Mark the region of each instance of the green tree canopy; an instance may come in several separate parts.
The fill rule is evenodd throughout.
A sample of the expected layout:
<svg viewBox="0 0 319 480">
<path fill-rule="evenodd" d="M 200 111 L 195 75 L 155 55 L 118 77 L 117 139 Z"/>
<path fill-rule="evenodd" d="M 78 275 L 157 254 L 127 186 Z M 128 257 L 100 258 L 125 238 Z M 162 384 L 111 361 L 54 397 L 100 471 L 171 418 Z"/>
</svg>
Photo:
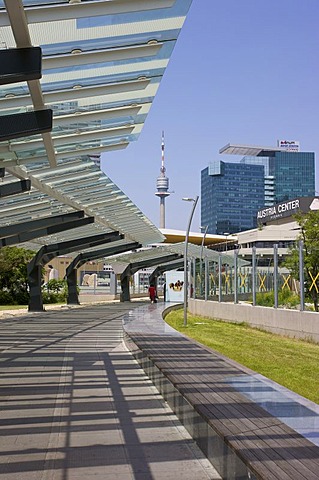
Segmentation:
<svg viewBox="0 0 319 480">
<path fill-rule="evenodd" d="M 27 303 L 29 297 L 28 290 L 27 269 L 27 265 L 34 255 L 33 251 L 17 247 L 4 247 L 0 249 L 0 290 L 8 292 L 11 296 L 14 303 Z"/>
<path fill-rule="evenodd" d="M 290 249 L 290 254 L 285 261 L 285 265 L 290 271 L 293 277 L 299 280 L 299 254 L 298 241 L 303 239 L 304 245 L 304 260 L 305 284 L 307 293 L 311 298 L 314 305 L 315 311 L 319 312 L 319 227 L 319 211 L 309 211 L 307 214 L 299 213 L 294 216 L 300 228 L 300 233 L 297 239 L 296 245 Z"/>
</svg>

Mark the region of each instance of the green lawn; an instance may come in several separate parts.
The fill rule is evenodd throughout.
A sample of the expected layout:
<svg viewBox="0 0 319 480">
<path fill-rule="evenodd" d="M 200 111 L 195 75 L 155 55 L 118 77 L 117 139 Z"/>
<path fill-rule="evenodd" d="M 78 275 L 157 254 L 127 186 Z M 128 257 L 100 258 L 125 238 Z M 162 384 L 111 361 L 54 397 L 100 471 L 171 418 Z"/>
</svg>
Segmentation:
<svg viewBox="0 0 319 480">
<path fill-rule="evenodd" d="M 291 339 L 252 328 L 244 324 L 229 323 L 196 316 L 188 315 L 188 327 L 183 327 L 183 309 L 173 311 L 167 315 L 165 319 L 172 327 L 186 335 L 263 375 L 299 394 L 319 404 L 319 344 L 315 344 L 304 341 Z"/>
<path fill-rule="evenodd" d="M 10 310 L 23 309 L 28 308 L 28 305 L 5 305 L 1 306 L 0 304 L 0 311 L 6 310 Z"/>
</svg>

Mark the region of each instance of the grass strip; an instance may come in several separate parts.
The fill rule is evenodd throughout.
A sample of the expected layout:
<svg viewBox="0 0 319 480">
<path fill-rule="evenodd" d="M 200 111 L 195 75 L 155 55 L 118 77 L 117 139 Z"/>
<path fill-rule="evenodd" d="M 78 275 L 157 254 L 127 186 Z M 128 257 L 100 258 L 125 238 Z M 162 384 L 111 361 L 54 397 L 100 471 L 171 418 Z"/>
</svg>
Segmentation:
<svg viewBox="0 0 319 480">
<path fill-rule="evenodd" d="M 5 305 L 1 306 L 0 304 L 0 311 L 13 310 L 18 310 L 28 308 L 28 305 Z"/>
<path fill-rule="evenodd" d="M 165 321 L 174 328 L 189 337 L 257 372 L 314 402 L 319 403 L 319 344 L 311 343 L 306 341 L 288 338 L 253 328 L 245 324 L 230 323 L 203 317 L 188 315 L 188 327 L 183 327 L 183 309 L 173 311 L 166 316 Z"/>
</svg>

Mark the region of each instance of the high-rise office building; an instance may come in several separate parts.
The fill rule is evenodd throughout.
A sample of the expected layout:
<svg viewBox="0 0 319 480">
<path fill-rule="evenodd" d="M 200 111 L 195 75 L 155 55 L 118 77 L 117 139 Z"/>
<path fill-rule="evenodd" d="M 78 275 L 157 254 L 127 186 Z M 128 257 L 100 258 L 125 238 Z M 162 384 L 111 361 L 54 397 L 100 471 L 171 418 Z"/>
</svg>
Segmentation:
<svg viewBox="0 0 319 480">
<path fill-rule="evenodd" d="M 313 196 L 315 195 L 315 156 L 313 152 L 302 152 L 280 151 L 274 150 L 271 156 L 267 157 L 261 157 L 245 156 L 240 163 L 251 164 L 259 164 L 264 165 L 265 171 L 265 205 L 268 206 L 287 200 L 295 198 Z"/>
<path fill-rule="evenodd" d="M 208 225 L 208 232 L 215 234 L 229 234 L 234 233 L 252 228 L 257 225 L 256 217 L 256 213 L 264 204 L 264 169 L 263 165 L 255 165 L 235 163 L 228 163 L 221 161 L 215 161 L 201 172 L 201 225 Z"/>
<path fill-rule="evenodd" d="M 218 234 L 239 232 L 256 227 L 256 214 L 258 209 L 257 205 L 270 206 L 285 200 L 303 197 L 310 197 L 315 195 L 315 156 L 313 152 L 300 152 L 299 142 L 278 141 L 278 147 L 266 147 L 235 145 L 227 145 L 221 149 L 219 153 L 242 155 L 243 157 L 239 163 L 214 162 L 211 166 L 202 171 L 201 191 L 201 225 L 209 225 L 208 232 Z M 261 173 L 262 171 L 262 194 L 260 191 Z M 214 173 L 215 168 L 219 169 L 219 173 Z M 238 201 L 230 201 L 237 197 Z M 253 167 L 250 172 L 247 167 Z"/>
</svg>

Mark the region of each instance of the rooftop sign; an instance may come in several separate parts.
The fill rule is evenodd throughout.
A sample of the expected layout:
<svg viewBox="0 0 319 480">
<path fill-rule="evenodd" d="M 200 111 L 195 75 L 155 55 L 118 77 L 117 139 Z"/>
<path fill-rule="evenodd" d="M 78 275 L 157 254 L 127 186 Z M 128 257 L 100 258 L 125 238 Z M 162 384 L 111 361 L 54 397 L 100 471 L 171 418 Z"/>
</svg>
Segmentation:
<svg viewBox="0 0 319 480">
<path fill-rule="evenodd" d="M 293 152 L 299 152 L 300 150 L 300 142 L 298 141 L 279 140 L 278 140 L 277 141 L 277 146 L 282 149 Z"/>
</svg>

